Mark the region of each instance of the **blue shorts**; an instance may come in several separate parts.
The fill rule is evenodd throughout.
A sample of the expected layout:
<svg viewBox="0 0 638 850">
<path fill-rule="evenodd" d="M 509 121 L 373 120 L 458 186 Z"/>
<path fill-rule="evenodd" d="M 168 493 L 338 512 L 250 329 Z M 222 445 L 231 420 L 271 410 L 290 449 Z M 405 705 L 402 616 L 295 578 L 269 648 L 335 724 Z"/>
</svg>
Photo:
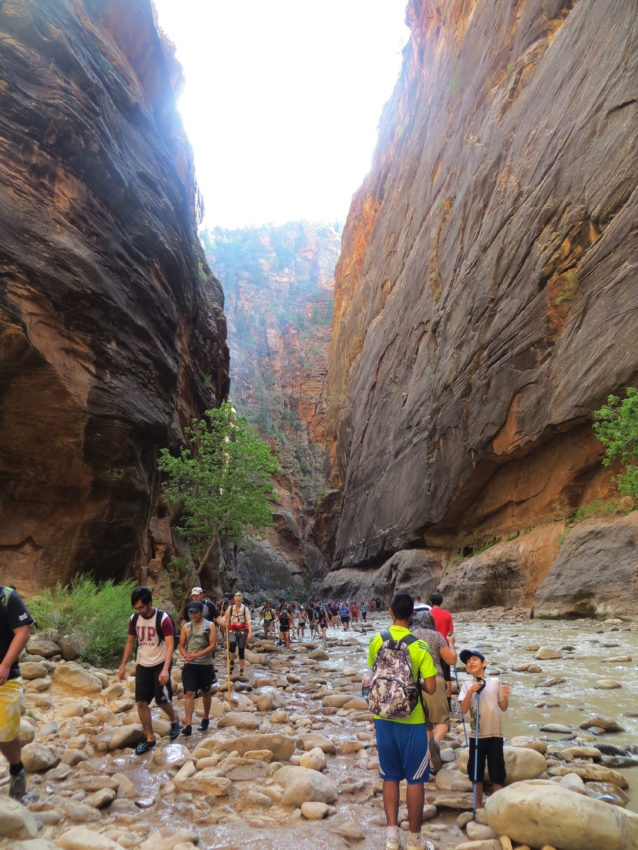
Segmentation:
<svg viewBox="0 0 638 850">
<path fill-rule="evenodd" d="M 408 724 L 387 720 L 375 719 L 375 728 L 380 766 L 380 773 L 382 780 L 396 782 L 406 779 L 409 786 L 421 784 L 429 780 L 430 768 L 428 740 L 425 724 Z"/>
</svg>

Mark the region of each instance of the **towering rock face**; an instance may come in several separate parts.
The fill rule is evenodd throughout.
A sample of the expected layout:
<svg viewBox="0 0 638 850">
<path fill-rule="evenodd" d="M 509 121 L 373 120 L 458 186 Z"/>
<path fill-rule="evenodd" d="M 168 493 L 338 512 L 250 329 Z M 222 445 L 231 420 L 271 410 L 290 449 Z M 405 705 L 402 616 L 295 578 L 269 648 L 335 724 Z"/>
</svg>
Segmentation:
<svg viewBox="0 0 638 850">
<path fill-rule="evenodd" d="M 158 448 L 177 442 L 184 420 L 221 400 L 228 391 L 228 359 L 222 291 L 207 266 L 195 232 L 198 202 L 191 155 L 174 102 L 182 72 L 156 29 L 150 0 L 6 0 L 0 4 L 0 274 L 0 446 L 0 574 L 26 592 L 90 569 L 100 578 L 119 577 L 152 561 L 157 570 L 169 540 L 168 520 L 157 515 L 158 479 L 155 465 Z"/>
<path fill-rule="evenodd" d="M 401 78 L 386 109 L 372 171 L 353 200 L 336 275 L 334 322 L 329 374 L 332 481 L 342 488 L 342 512 L 334 535 L 335 567 L 373 567 L 402 549 L 423 548 L 438 554 L 440 579 L 455 552 L 468 555 L 479 545 L 512 537 L 564 518 L 577 506 L 610 493 L 610 478 L 600 467 L 601 447 L 592 435 L 591 415 L 607 396 L 638 379 L 637 193 L 638 157 L 637 135 L 638 27 L 633 0 L 523 0 L 519 3 L 411 0 L 407 12 L 411 32 Z M 558 552 L 557 531 L 516 595 L 529 600 Z M 525 549 L 519 546 L 518 566 L 525 561 Z"/>
<path fill-rule="evenodd" d="M 326 487 L 326 408 L 325 389 L 334 292 L 334 270 L 340 247 L 340 234 L 332 225 L 292 222 L 284 225 L 203 232 L 202 239 L 209 263 L 222 282 L 226 298 L 233 401 L 237 408 L 278 451 L 282 473 L 276 483 L 279 500 L 275 529 L 267 544 L 240 555 L 238 578 L 243 588 L 280 589 L 322 572 L 324 568 L 318 549 L 310 543 L 314 522 L 313 503 Z"/>
</svg>

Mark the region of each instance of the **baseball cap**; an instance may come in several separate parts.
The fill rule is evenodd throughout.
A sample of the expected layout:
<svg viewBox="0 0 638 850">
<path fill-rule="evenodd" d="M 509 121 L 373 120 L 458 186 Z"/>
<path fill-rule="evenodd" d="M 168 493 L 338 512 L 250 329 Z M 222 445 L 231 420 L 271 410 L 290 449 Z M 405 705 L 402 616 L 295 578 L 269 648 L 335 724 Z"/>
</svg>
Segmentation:
<svg viewBox="0 0 638 850">
<path fill-rule="evenodd" d="M 202 602 L 198 601 L 193 601 L 187 606 L 187 610 L 188 612 L 195 611 L 203 611 L 203 606 Z"/>
<path fill-rule="evenodd" d="M 191 595 L 199 594 L 204 592 L 202 587 L 200 586 L 194 586 L 191 591 Z"/>
<path fill-rule="evenodd" d="M 465 664 L 470 657 L 474 656 L 478 657 L 481 661 L 486 661 L 485 656 L 477 650 L 471 650 L 467 649 L 460 652 L 459 659 Z"/>
</svg>

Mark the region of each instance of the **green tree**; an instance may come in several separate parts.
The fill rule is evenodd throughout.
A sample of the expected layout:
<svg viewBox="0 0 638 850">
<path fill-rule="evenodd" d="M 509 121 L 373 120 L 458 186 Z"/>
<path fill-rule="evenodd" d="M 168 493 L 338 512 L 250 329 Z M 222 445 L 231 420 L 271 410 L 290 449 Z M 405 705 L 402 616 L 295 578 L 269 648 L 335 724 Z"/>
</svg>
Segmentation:
<svg viewBox="0 0 638 850">
<path fill-rule="evenodd" d="M 618 456 L 625 467 L 625 472 L 615 477 L 620 493 L 638 500 L 638 389 L 629 386 L 626 390 L 626 397 L 621 400 L 618 396 L 610 395 L 606 404 L 594 413 L 594 430 L 598 439 L 606 446 L 606 455 L 602 463 L 607 466 Z"/>
<path fill-rule="evenodd" d="M 244 417 L 238 416 L 231 402 L 224 402 L 219 408 L 206 411 L 203 419 L 194 421 L 185 430 L 187 443 L 175 457 L 166 449 L 161 450 L 157 468 L 167 476 L 163 490 L 167 503 L 180 506 L 177 530 L 188 542 L 195 564 L 195 569 L 189 580 L 189 586 L 197 579 L 220 534 L 237 543 L 247 528 L 255 532 L 272 525 L 272 510 L 268 502 L 275 499 L 272 477 L 280 468 L 268 445 L 259 438 L 256 431 Z"/>
</svg>

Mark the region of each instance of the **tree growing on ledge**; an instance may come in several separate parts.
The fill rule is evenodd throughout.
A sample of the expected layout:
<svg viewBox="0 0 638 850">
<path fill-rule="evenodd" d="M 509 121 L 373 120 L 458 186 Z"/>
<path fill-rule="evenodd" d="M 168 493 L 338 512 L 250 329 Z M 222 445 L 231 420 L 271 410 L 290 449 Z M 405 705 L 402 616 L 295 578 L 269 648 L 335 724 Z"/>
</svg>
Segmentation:
<svg viewBox="0 0 638 850">
<path fill-rule="evenodd" d="M 617 456 L 625 467 L 625 472 L 615 477 L 619 492 L 634 499 L 638 499 L 638 389 L 629 387 L 623 400 L 616 396 L 610 395 L 606 404 L 594 413 L 594 430 L 598 439 L 606 446 L 606 455 L 602 463 L 608 467 Z"/>
<path fill-rule="evenodd" d="M 272 477 L 280 468 L 268 445 L 259 438 L 255 429 L 242 417 L 238 417 L 231 403 L 225 401 L 219 408 L 206 411 L 203 419 L 194 421 L 185 430 L 187 443 L 175 457 L 166 449 L 161 450 L 157 467 L 167 476 L 162 490 L 167 503 L 180 507 L 177 530 L 188 543 L 196 567 L 186 585 L 195 583 L 220 534 L 235 543 L 239 542 L 247 528 L 256 533 L 272 524 L 272 511 L 268 503 L 275 498 Z"/>
</svg>

